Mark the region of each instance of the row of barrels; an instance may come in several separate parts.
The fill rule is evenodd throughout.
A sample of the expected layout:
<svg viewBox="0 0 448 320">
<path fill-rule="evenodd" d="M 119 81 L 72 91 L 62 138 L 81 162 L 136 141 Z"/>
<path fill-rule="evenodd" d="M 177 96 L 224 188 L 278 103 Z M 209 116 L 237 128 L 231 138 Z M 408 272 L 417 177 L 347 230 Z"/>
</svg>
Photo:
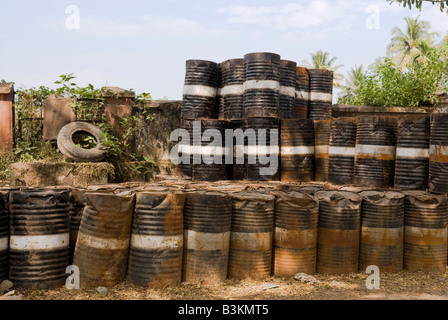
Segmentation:
<svg viewBox="0 0 448 320">
<path fill-rule="evenodd" d="M 325 69 L 309 69 L 302 67 L 298 67 L 296 62 L 282 59 L 278 54 L 266 52 L 247 53 L 242 59 L 230 59 L 220 63 L 204 60 L 187 60 L 184 85 L 181 118 L 186 120 L 207 119 L 217 119 L 233 121 L 238 121 L 249 118 L 278 118 L 282 119 L 295 118 L 327 119 L 331 117 L 333 78 L 333 72 Z"/>
<path fill-rule="evenodd" d="M 377 265 L 382 272 L 396 272 L 405 269 L 411 271 L 444 272 L 447 264 L 447 237 L 448 205 L 447 196 L 415 191 L 402 192 L 365 190 L 358 192 L 335 190 L 308 189 L 244 192 L 230 186 L 225 193 L 211 190 L 193 190 L 186 192 L 173 188 L 155 187 L 136 192 L 126 190 L 121 192 L 74 190 L 77 195 L 71 198 L 69 190 L 22 190 L 0 191 L 0 216 L 0 279 L 9 278 L 17 288 L 36 289 L 48 289 L 62 286 L 67 279 L 66 268 L 71 263 L 79 268 L 81 287 L 113 286 L 126 279 L 137 285 L 158 287 L 177 284 L 183 281 L 206 284 L 231 279 L 264 279 L 272 276 L 291 276 L 298 272 L 338 274 L 362 271 L 369 265 Z M 76 239 L 72 260 L 69 251 L 75 233 Z M 83 204 L 81 219 L 78 214 L 73 208 Z"/>
</svg>

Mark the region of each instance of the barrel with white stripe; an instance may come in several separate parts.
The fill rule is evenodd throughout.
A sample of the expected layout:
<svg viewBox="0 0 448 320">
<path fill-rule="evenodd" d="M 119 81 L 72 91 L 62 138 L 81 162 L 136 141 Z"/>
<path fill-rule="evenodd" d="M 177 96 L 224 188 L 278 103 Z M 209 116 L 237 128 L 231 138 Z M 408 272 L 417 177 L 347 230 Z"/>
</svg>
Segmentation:
<svg viewBox="0 0 448 320">
<path fill-rule="evenodd" d="M 181 112 L 181 118 L 191 120 L 201 118 L 212 119 L 217 117 L 216 106 L 215 100 L 217 91 L 218 81 L 218 66 L 216 62 L 201 60 L 186 60 L 186 69 L 183 92 L 183 98 Z"/>
<path fill-rule="evenodd" d="M 398 118 L 397 128 L 397 142 L 395 166 L 395 188 L 411 190 L 426 190 L 428 185 L 429 161 L 430 125 L 430 115 L 408 115 Z"/>
<path fill-rule="evenodd" d="M 244 59 L 230 59 L 229 64 L 227 76 L 225 80 L 225 84 L 223 88 L 221 93 L 224 98 L 224 118 L 227 120 L 242 120 L 243 116 L 243 103 L 245 74 L 244 63 Z"/>
<path fill-rule="evenodd" d="M 405 191 L 405 213 L 404 224 L 405 228 L 404 233 L 404 268 L 409 271 L 438 272 L 445 272 L 447 263 L 447 234 L 448 204 L 446 194 L 441 195 L 431 194 L 421 191 Z"/>
<path fill-rule="evenodd" d="M 308 110 L 310 90 L 308 69 L 303 67 L 296 67 L 296 93 L 291 114 L 291 118 L 308 118 Z"/>
<path fill-rule="evenodd" d="M 230 126 L 234 130 L 233 147 L 233 163 L 229 167 L 230 172 L 229 176 L 230 176 L 232 180 L 247 180 L 247 165 L 244 151 L 247 144 L 247 139 L 239 135 L 244 133 L 244 121 L 231 121 Z"/>
<path fill-rule="evenodd" d="M 9 279 L 14 283 L 15 287 L 32 290 L 40 289 L 45 290 L 57 288 L 63 286 L 67 277 L 65 270 L 70 263 L 69 252 L 69 245 L 70 231 L 69 226 L 70 204 L 69 200 L 70 190 L 30 189 L 21 191 L 11 191 L 9 196 L 10 216 L 10 229 L 9 250 L 10 272 Z"/>
<path fill-rule="evenodd" d="M 229 279 L 251 279 L 262 280 L 271 276 L 272 268 L 273 235 L 274 227 L 274 216 L 275 196 L 266 194 L 245 192 L 247 193 L 240 193 L 232 194 L 233 206 L 229 260 Z"/>
<path fill-rule="evenodd" d="M 318 242 L 317 261 L 317 273 L 338 274 L 358 272 L 361 208 L 362 198 L 356 193 L 344 191 L 319 191 L 315 195 L 319 202 Z"/>
<path fill-rule="evenodd" d="M 328 181 L 333 184 L 339 185 L 348 184 L 354 184 L 354 164 L 356 140 L 356 118 L 332 118 L 331 130 L 328 154 Z"/>
<path fill-rule="evenodd" d="M 275 210 L 274 261 L 274 275 L 279 276 L 288 277 L 301 272 L 309 274 L 314 274 L 316 270 L 317 238 L 318 232 L 318 219 L 319 203 L 314 197 L 306 193 L 296 192 L 274 192 L 276 197 Z"/>
<path fill-rule="evenodd" d="M 9 192 L 7 191 L 0 190 L 0 284 L 4 280 L 8 279 L 9 273 L 9 256 L 8 252 L 9 244 L 9 221 L 8 200 Z"/>
<path fill-rule="evenodd" d="M 225 118 L 224 112 L 225 114 L 224 97 L 222 93 L 223 89 L 227 84 L 227 80 L 229 71 L 229 60 L 227 60 L 217 65 L 217 87 L 215 100 L 216 106 L 215 105 L 216 110 L 217 118 L 221 120 Z"/>
<path fill-rule="evenodd" d="M 85 205 L 85 197 L 84 197 L 86 190 L 77 188 L 72 188 L 70 198 L 70 261 L 73 261 L 73 259 L 79 228 L 81 223 L 82 215 Z"/>
<path fill-rule="evenodd" d="M 182 280 L 189 282 L 208 284 L 218 283 L 225 280 L 227 277 L 229 254 L 230 231 L 232 215 L 232 199 L 227 194 L 216 192 L 193 192 L 187 194 L 184 211 L 184 251 Z"/>
<path fill-rule="evenodd" d="M 369 265 L 377 265 L 382 272 L 400 272 L 403 268 L 403 248 L 404 226 L 404 196 L 402 193 L 389 191 L 384 192 L 374 191 L 364 191 L 358 194 L 363 197 L 361 209 L 361 235 L 359 255 L 359 271 L 364 272 Z"/>
<path fill-rule="evenodd" d="M 133 283 L 140 286 L 163 287 L 166 285 L 175 285 L 181 282 L 182 268 L 183 242 L 183 212 L 185 200 L 185 194 L 172 192 L 140 192 L 136 194 L 136 202 L 132 226 L 128 270 L 128 279 Z"/>
<path fill-rule="evenodd" d="M 300 182 L 313 181 L 314 179 L 315 148 L 314 133 L 314 127 L 312 119 L 281 119 L 281 130 L 280 135 L 281 139 L 280 146 L 281 144 L 280 153 L 281 157 L 280 161 L 281 167 L 281 181 L 292 182 Z"/>
<path fill-rule="evenodd" d="M 392 187 L 394 182 L 394 176 L 396 149 L 396 127 L 397 123 L 395 118 L 388 116 L 364 116 L 358 117 L 355 155 L 355 164 L 354 169 L 355 179 L 355 183 L 360 186 L 379 187 Z"/>
<path fill-rule="evenodd" d="M 188 120 L 182 119 L 180 129 L 185 130 L 188 134 L 188 139 L 179 142 L 180 146 L 179 155 L 180 157 L 183 156 L 185 157 L 185 161 L 183 161 L 177 165 L 178 174 L 184 178 L 191 179 L 193 175 L 193 122 L 198 120 Z"/>
<path fill-rule="evenodd" d="M 279 112 L 279 119 L 288 119 L 292 117 L 292 111 L 296 93 L 296 73 L 297 63 L 293 61 L 285 60 L 280 60 L 280 79 Z"/>
<path fill-rule="evenodd" d="M 250 138 L 245 145 L 245 156 L 247 167 L 247 179 L 253 181 L 278 181 L 280 176 L 279 169 L 280 161 L 279 148 L 280 136 L 279 127 L 280 123 L 278 118 L 249 118 L 244 121 L 244 131 Z"/>
<path fill-rule="evenodd" d="M 308 69 L 310 82 L 309 111 L 308 109 L 309 118 L 316 120 L 330 119 L 331 117 L 332 100 L 333 86 L 333 71 L 325 69 Z"/>
<path fill-rule="evenodd" d="M 429 190 L 434 193 L 448 193 L 448 113 L 437 113 L 435 112 L 431 114 L 431 131 L 429 157 Z"/>
<path fill-rule="evenodd" d="M 331 127 L 331 120 L 329 119 L 327 120 L 314 120 L 315 144 L 315 181 L 328 181 L 328 156 L 329 146 Z"/>
<path fill-rule="evenodd" d="M 227 180 L 227 169 L 225 161 L 226 152 L 228 152 L 225 146 L 224 132 L 228 125 L 228 122 L 224 120 L 210 119 L 200 120 L 201 130 L 193 133 L 193 139 L 198 145 L 193 146 L 193 180 L 200 181 L 210 181 Z M 206 139 L 207 133 L 210 133 L 210 139 Z M 213 141 L 213 146 L 209 145 Z"/>
<path fill-rule="evenodd" d="M 123 281 L 126 276 L 131 228 L 135 199 L 135 195 L 123 194 L 91 193 L 85 193 L 86 205 L 83 213 L 74 255 L 74 259 L 73 264 L 79 267 L 80 273 L 80 284 L 82 288 L 95 288 L 99 286 L 112 287 Z"/>
<path fill-rule="evenodd" d="M 243 114 L 244 118 L 261 117 L 278 118 L 279 113 L 280 71 L 280 55 L 273 53 L 261 52 L 259 53 L 249 53 L 244 56 L 245 74 L 243 109 Z"/>
</svg>

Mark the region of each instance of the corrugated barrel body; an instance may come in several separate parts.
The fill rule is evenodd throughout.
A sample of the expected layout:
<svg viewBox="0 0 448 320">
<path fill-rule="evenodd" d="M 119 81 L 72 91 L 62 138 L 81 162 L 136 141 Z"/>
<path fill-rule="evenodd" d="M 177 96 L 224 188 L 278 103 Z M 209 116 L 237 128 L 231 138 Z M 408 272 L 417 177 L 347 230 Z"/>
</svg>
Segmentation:
<svg viewBox="0 0 448 320">
<path fill-rule="evenodd" d="M 294 103 L 296 91 L 296 73 L 297 63 L 293 61 L 285 60 L 280 60 L 280 81 L 279 104 L 279 119 L 288 119 L 292 117 L 292 111 Z"/>
<path fill-rule="evenodd" d="M 316 120 L 330 119 L 331 117 L 332 98 L 333 88 L 333 71 L 324 69 L 308 69 L 310 85 L 309 107 L 308 110 L 309 118 Z"/>
<path fill-rule="evenodd" d="M 9 255 L 8 251 L 9 245 L 9 219 L 8 200 L 9 192 L 7 191 L 0 190 L 0 284 L 4 280 L 8 279 L 9 273 Z"/>
<path fill-rule="evenodd" d="M 359 257 L 359 271 L 364 272 L 369 265 L 374 265 L 378 266 L 381 272 L 398 272 L 402 270 L 403 266 L 404 206 L 404 196 L 402 193 L 392 192 L 365 191 L 358 194 L 363 197 L 361 212 L 361 235 Z"/>
<path fill-rule="evenodd" d="M 426 190 L 428 185 L 429 159 L 430 127 L 430 115 L 409 115 L 398 118 L 397 129 L 397 142 L 395 166 L 395 187 L 401 189 Z"/>
<path fill-rule="evenodd" d="M 70 231 L 69 226 L 70 204 L 69 200 L 70 194 L 69 190 L 32 189 L 34 190 L 11 191 L 9 200 L 10 212 L 10 239 L 9 243 L 10 251 L 10 279 L 16 288 L 20 288 L 32 290 L 40 289 L 45 290 L 57 288 L 63 286 L 67 276 L 65 272 L 70 263 L 69 256 L 69 245 Z"/>
<path fill-rule="evenodd" d="M 230 243 L 229 264 L 229 278 L 234 279 L 256 279 L 260 280 L 265 279 L 271 276 L 272 266 L 272 254 L 274 223 L 274 206 L 275 196 L 271 195 L 251 193 L 239 193 L 237 194 L 232 194 L 233 204 L 232 222 Z"/>
<path fill-rule="evenodd" d="M 72 263 L 77 239 L 79 228 L 81 223 L 82 215 L 85 205 L 85 197 L 84 197 L 86 190 L 82 189 L 78 189 L 72 188 L 70 196 L 70 260 Z"/>
<path fill-rule="evenodd" d="M 247 179 L 247 163 L 244 151 L 247 144 L 247 139 L 243 136 L 244 130 L 244 125 L 243 121 L 232 121 L 230 125 L 234 131 L 233 146 L 233 161 L 230 167 L 231 174 L 230 175 L 232 180 L 243 180 Z"/>
<path fill-rule="evenodd" d="M 80 284 L 82 288 L 95 288 L 99 286 L 112 287 L 124 280 L 127 270 L 130 236 L 132 219 L 135 201 L 135 196 L 127 194 L 85 193 L 86 205 L 83 213 L 74 255 L 74 265 L 78 266 L 80 270 Z"/>
<path fill-rule="evenodd" d="M 338 274 L 349 273 L 358 271 L 361 207 L 362 199 L 358 194 L 344 191 L 320 191 L 315 194 L 319 202 L 318 246 L 317 259 L 317 273 Z"/>
<path fill-rule="evenodd" d="M 319 202 L 312 196 L 305 193 L 292 192 L 288 193 L 282 192 L 276 192 L 275 215 L 274 256 L 274 275 L 288 277 L 300 272 L 310 274 L 314 274 L 316 270 L 317 238 L 318 230 L 318 220 Z"/>
<path fill-rule="evenodd" d="M 185 139 L 180 140 L 179 145 L 180 143 L 179 150 L 179 157 L 181 157 L 181 161 L 177 167 L 181 175 L 186 178 L 192 178 L 193 174 L 193 125 L 195 120 L 187 120 L 181 119 L 181 129 L 185 130 L 188 134 L 188 136 L 184 137 Z"/>
<path fill-rule="evenodd" d="M 279 141 L 280 137 L 279 128 L 279 120 L 275 118 L 250 118 L 244 121 L 244 131 L 250 138 L 245 146 L 245 155 L 247 166 L 247 179 L 253 181 L 272 181 L 279 180 Z"/>
<path fill-rule="evenodd" d="M 356 140 L 356 118 L 332 118 L 331 130 L 328 154 L 328 182 L 338 185 L 349 184 L 354 184 L 354 164 Z"/>
<path fill-rule="evenodd" d="M 358 117 L 357 132 L 355 152 L 355 181 L 359 186 L 380 187 L 393 187 L 396 149 L 396 118 L 388 116 L 363 116 Z"/>
<path fill-rule="evenodd" d="M 448 113 L 431 113 L 431 131 L 429 157 L 429 190 L 434 193 L 448 193 Z"/>
<path fill-rule="evenodd" d="M 187 194 L 184 212 L 184 250 L 183 269 L 182 280 L 190 282 L 208 284 L 216 283 L 225 280 L 227 276 L 229 256 L 229 247 L 232 212 L 232 199 L 226 194 L 215 192 L 195 192 Z"/>
<path fill-rule="evenodd" d="M 281 119 L 280 143 L 281 147 L 280 149 L 281 181 L 294 182 L 304 182 L 314 180 L 315 149 L 314 128 L 313 121 L 310 119 Z"/>
<path fill-rule="evenodd" d="M 422 191 L 405 191 L 405 218 L 404 223 L 405 227 L 404 236 L 404 266 L 406 270 L 411 271 L 438 272 L 445 272 L 447 263 L 447 230 L 448 210 L 447 195 L 443 195 L 427 194 Z"/>
<path fill-rule="evenodd" d="M 215 106 L 218 119 L 223 120 L 225 117 L 224 113 L 225 111 L 223 91 L 223 87 L 227 86 L 227 79 L 229 71 L 229 60 L 223 62 L 218 64 L 217 69 L 217 87 L 215 100 L 216 106 Z"/>
<path fill-rule="evenodd" d="M 308 117 L 308 110 L 310 85 L 309 84 L 309 76 L 308 69 L 301 67 L 296 67 L 296 93 L 292 109 L 291 116 L 293 118 L 298 118 L 302 119 Z"/>
<path fill-rule="evenodd" d="M 243 87 L 245 79 L 244 59 L 229 59 L 229 68 L 225 84 L 223 88 L 221 93 L 224 98 L 224 118 L 227 120 L 242 120 L 243 116 L 243 103 L 244 89 Z"/>
<path fill-rule="evenodd" d="M 331 120 L 314 120 L 315 144 L 315 181 L 328 181 L 328 158 L 329 144 L 331 128 Z"/>
<path fill-rule="evenodd" d="M 227 180 L 227 170 L 225 160 L 226 151 L 225 146 L 224 132 L 228 125 L 227 121 L 214 119 L 205 119 L 196 122 L 200 125 L 200 129 L 194 129 L 193 136 L 194 143 L 197 143 L 193 147 L 193 180 L 202 181 L 210 181 Z M 210 141 L 205 141 L 205 132 L 210 133 Z"/>
<path fill-rule="evenodd" d="M 201 118 L 212 119 L 216 118 L 217 116 L 215 101 L 218 83 L 218 66 L 216 62 L 201 60 L 186 60 L 186 69 L 183 93 L 183 99 L 181 111 L 181 115 L 182 119 L 188 119 L 192 120 Z"/>
<path fill-rule="evenodd" d="M 243 109 L 243 114 L 244 118 L 259 117 L 278 118 L 279 113 L 280 71 L 280 56 L 274 53 L 268 53 L 262 52 L 260 53 L 249 53 L 244 56 L 245 74 L 244 90 Z"/>
<path fill-rule="evenodd" d="M 185 194 L 180 193 L 154 192 L 140 192 L 136 194 L 136 202 L 132 226 L 130 250 L 128 268 L 128 279 L 134 284 L 143 286 L 162 287 L 168 284 L 173 285 L 180 283 L 182 274 L 183 238 L 183 212 L 185 200 Z"/>
</svg>

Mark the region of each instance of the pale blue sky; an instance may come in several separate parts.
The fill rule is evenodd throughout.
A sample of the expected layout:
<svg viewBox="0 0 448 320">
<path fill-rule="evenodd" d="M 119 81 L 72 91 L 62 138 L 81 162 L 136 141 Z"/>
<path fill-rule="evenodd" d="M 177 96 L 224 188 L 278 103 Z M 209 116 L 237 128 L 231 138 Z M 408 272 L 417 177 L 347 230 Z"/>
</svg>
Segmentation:
<svg viewBox="0 0 448 320">
<path fill-rule="evenodd" d="M 264 51 L 279 53 L 282 58 L 299 62 L 309 58 L 309 53 L 322 49 L 337 57 L 337 64 L 344 64 L 343 73 L 356 64 L 370 65 L 376 57 L 384 55 L 393 26 L 404 27 L 403 17 L 421 15 L 422 19 L 431 21 L 433 30 L 446 34 L 448 27 L 448 15 L 440 12 L 438 7 L 426 3 L 421 13 L 416 9 L 410 10 L 395 4 L 390 5 L 386 0 L 357 1 L 353 0 L 285 1 L 209 1 L 200 0 L 192 1 L 163 0 L 157 1 L 50 0 L 34 1 L 17 0 L 3 3 L 0 13 L 0 79 L 16 82 L 16 87 L 30 87 L 42 85 L 54 87 L 53 83 L 61 73 L 75 73 L 77 84 L 84 85 L 91 83 L 99 87 L 106 85 L 134 89 L 137 93 L 150 92 L 153 98 L 181 99 L 185 70 L 185 59 L 204 59 L 219 62 L 232 58 L 240 58 L 246 53 Z M 68 30 L 66 22 L 72 16 L 65 11 L 71 4 L 79 8 L 79 29 Z M 378 22 L 379 28 L 368 28 L 365 23 Z M 379 12 L 379 20 L 372 20 L 372 15 Z"/>
</svg>

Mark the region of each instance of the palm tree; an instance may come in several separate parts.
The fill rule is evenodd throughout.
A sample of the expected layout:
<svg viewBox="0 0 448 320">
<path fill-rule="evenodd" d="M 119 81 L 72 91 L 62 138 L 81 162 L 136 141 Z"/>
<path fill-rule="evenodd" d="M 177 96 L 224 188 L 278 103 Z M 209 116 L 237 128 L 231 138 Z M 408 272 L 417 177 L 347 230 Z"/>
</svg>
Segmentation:
<svg viewBox="0 0 448 320">
<path fill-rule="evenodd" d="M 334 73 L 334 80 L 333 82 L 334 86 L 341 88 L 342 86 L 341 81 L 343 78 L 342 74 L 335 72 L 344 65 L 340 64 L 341 65 L 334 65 L 337 58 L 336 56 L 329 59 L 329 53 L 325 51 L 319 50 L 314 53 L 311 53 L 311 63 L 307 59 L 302 60 L 302 65 L 307 68 L 312 69 L 311 68 L 332 70 Z"/>
<path fill-rule="evenodd" d="M 434 32 L 429 32 L 430 28 L 430 23 L 427 21 L 419 21 L 419 15 L 415 19 L 410 17 L 404 18 L 406 25 L 405 31 L 403 31 L 398 27 L 394 27 L 391 32 L 392 38 L 387 50 L 387 55 L 392 58 L 393 62 L 400 66 L 402 71 L 412 59 L 412 57 L 418 54 L 422 56 L 422 46 L 434 46 L 434 37 L 438 34 Z"/>
<path fill-rule="evenodd" d="M 358 66 L 356 65 L 350 69 L 347 74 L 347 77 L 344 77 L 345 81 L 345 85 L 343 86 L 342 97 L 346 98 L 355 94 L 358 88 L 359 83 L 362 81 L 365 75 L 365 72 L 362 65 Z"/>
</svg>

